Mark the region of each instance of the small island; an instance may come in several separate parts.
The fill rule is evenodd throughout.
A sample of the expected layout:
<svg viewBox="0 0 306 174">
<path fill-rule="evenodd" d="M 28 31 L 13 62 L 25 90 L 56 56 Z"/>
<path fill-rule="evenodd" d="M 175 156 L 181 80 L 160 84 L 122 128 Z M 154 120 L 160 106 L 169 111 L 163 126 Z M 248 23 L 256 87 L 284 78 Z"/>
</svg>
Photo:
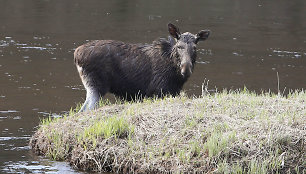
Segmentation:
<svg viewBox="0 0 306 174">
<path fill-rule="evenodd" d="M 256 94 L 245 89 L 236 91 L 223 91 L 204 95 L 200 97 L 188 97 L 183 94 L 177 97 L 147 98 L 138 101 L 130 102 L 119 101 L 113 104 L 101 100 L 99 109 L 81 113 L 77 113 L 77 108 L 61 118 L 49 118 L 42 120 L 37 131 L 30 140 L 30 146 L 39 155 L 43 155 L 55 160 L 67 161 L 75 168 L 87 171 L 124 173 L 301 173 L 305 173 L 306 101 L 306 92 L 302 90 L 291 93 L 285 96 L 268 93 Z"/>
</svg>

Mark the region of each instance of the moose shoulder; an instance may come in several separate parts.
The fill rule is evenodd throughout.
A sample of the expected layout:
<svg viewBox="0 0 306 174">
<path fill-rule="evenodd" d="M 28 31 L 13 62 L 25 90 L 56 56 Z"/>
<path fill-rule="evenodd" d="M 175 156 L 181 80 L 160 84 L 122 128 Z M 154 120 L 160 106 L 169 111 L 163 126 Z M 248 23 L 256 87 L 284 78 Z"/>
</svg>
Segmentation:
<svg viewBox="0 0 306 174">
<path fill-rule="evenodd" d="M 199 41 L 207 39 L 209 35 L 209 30 L 202 30 L 196 36 L 188 32 L 181 34 L 178 28 L 172 24 L 168 24 L 168 30 L 173 39 L 169 36 L 168 40 L 161 38 L 151 44 L 130 44 L 118 41 L 108 40 L 99 40 L 90 42 L 77 48 L 74 53 L 74 60 L 83 84 L 86 89 L 86 100 L 80 111 L 90 110 L 95 108 L 100 98 L 108 92 L 112 93 L 119 97 L 129 100 L 142 96 L 151 97 L 155 95 L 159 97 L 165 94 L 177 95 L 180 91 L 190 75 L 192 74 L 196 59 L 196 45 Z"/>
</svg>

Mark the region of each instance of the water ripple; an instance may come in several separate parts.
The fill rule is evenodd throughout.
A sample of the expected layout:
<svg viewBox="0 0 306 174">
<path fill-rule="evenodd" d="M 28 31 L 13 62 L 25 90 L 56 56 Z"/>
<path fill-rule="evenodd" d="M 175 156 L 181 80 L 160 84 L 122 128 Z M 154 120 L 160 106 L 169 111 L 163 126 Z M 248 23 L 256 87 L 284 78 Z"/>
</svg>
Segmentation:
<svg viewBox="0 0 306 174">
<path fill-rule="evenodd" d="M 26 139 L 30 139 L 30 137 L 0 137 L 0 141 L 8 141 L 15 140 Z"/>
<path fill-rule="evenodd" d="M 1 113 L 15 113 L 20 111 L 12 110 L 3 110 L 1 111 L 0 112 Z"/>
<path fill-rule="evenodd" d="M 279 57 L 286 58 L 284 57 L 295 58 L 301 58 L 301 57 L 306 55 L 306 53 L 297 51 L 281 50 L 277 49 L 273 49 L 271 48 L 270 50 Z"/>
</svg>

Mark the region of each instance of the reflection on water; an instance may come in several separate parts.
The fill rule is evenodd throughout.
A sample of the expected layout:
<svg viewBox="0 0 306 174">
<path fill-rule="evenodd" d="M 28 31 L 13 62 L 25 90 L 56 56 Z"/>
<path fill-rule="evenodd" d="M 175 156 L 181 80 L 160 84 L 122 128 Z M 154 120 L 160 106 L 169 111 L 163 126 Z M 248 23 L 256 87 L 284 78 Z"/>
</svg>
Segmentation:
<svg viewBox="0 0 306 174">
<path fill-rule="evenodd" d="M 149 43 L 161 36 L 166 38 L 167 34 L 166 24 L 171 21 L 180 27 L 181 32 L 188 31 L 195 33 L 202 29 L 209 29 L 213 32 L 208 40 L 199 44 L 197 64 L 194 73 L 183 88 L 189 95 L 201 95 L 203 80 L 209 81 L 208 91 L 225 88 L 236 89 L 246 87 L 255 91 L 268 90 L 277 92 L 277 72 L 279 75 L 280 89 L 286 93 L 291 89 L 301 89 L 306 87 L 306 34 L 305 11 L 306 1 L 302 0 L 290 1 L 251 1 L 247 0 L 221 1 L 202 0 L 186 1 L 181 0 L 175 1 L 136 1 L 103 1 L 95 0 L 91 1 L 67 0 L 55 3 L 49 0 L 37 1 L 33 0 L 23 1 L 12 1 L 0 0 L 0 139 L 0 173 L 76 173 L 65 163 L 58 163 L 33 155 L 29 149 L 28 144 L 29 139 L 37 127 L 42 118 L 50 117 L 58 117 L 85 99 L 85 92 L 73 62 L 73 52 L 76 47 L 90 40 L 99 39 L 112 39 L 135 43 Z"/>
<path fill-rule="evenodd" d="M 3 173 L 42 173 L 40 172 L 53 173 L 59 171 L 69 173 L 75 173 L 75 171 L 70 168 L 67 163 L 59 162 L 54 162 L 38 157 L 33 156 L 33 154 L 29 153 L 30 147 L 25 143 L 30 139 L 30 135 L 26 137 L 16 137 L 10 136 L 0 137 L 0 141 L 1 159 L 5 158 L 7 160 L 3 162 L 0 172 Z M 9 157 L 14 154 L 16 154 L 15 157 L 19 159 L 11 160 Z M 9 132 L 7 128 L 1 133 Z"/>
<path fill-rule="evenodd" d="M 55 162 L 40 158 L 39 161 L 28 161 L 10 162 L 6 162 L 4 163 L 5 167 L 2 170 L 2 172 L 6 173 L 10 173 L 14 174 L 19 173 L 51 173 L 49 174 L 58 173 L 81 173 L 83 172 L 76 171 L 70 168 L 70 166 L 65 162 Z"/>
</svg>

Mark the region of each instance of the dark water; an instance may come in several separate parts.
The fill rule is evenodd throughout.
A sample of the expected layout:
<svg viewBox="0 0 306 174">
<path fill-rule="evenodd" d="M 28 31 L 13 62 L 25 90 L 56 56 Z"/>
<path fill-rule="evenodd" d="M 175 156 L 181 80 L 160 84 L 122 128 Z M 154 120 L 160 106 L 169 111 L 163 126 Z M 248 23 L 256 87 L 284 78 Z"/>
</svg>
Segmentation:
<svg viewBox="0 0 306 174">
<path fill-rule="evenodd" d="M 28 173 L 33 172 L 40 173 L 44 172 L 55 173 L 72 173 L 76 172 L 65 163 L 54 162 L 31 154 L 28 144 L 29 139 L 36 129 L 41 119 L 49 116 L 49 113 L 61 114 L 85 99 L 85 93 L 73 62 L 73 51 L 77 46 L 94 39 L 112 39 L 135 43 L 148 43 L 161 36 L 165 37 L 168 35 L 166 26 L 167 22 L 172 22 L 180 27 L 180 31 L 188 31 L 195 33 L 202 29 L 209 29 L 213 32 L 208 40 L 199 44 L 198 49 L 198 63 L 192 76 L 184 87 L 189 95 L 200 95 L 203 79 L 209 80 L 209 89 L 234 89 L 246 87 L 255 91 L 269 90 L 277 92 L 277 72 L 279 76 L 280 90 L 286 92 L 290 89 L 306 88 L 306 0 L 285 1 L 273 0 L 268 1 L 246 0 L 224 0 L 214 1 L 210 0 L 176 1 L 121 0 L 107 1 L 94 0 L 90 1 L 72 0 L 58 1 L 36 0 L 18 1 L 0 0 L 0 173 Z"/>
</svg>

